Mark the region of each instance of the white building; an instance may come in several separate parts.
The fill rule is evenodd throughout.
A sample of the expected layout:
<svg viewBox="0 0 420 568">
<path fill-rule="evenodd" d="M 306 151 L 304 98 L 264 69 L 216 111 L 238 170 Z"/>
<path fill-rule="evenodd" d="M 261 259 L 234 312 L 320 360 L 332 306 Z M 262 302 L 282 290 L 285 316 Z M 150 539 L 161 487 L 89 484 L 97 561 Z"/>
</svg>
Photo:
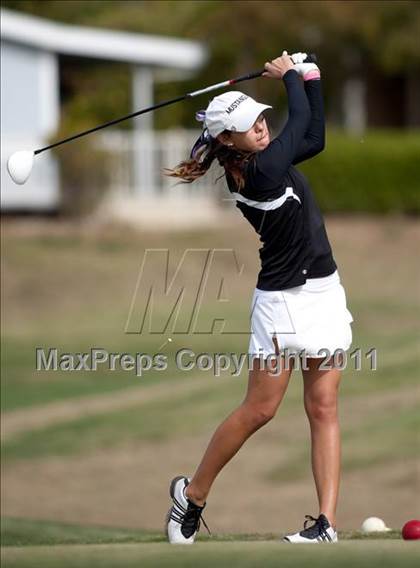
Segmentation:
<svg viewBox="0 0 420 568">
<path fill-rule="evenodd" d="M 155 82 L 189 77 L 204 64 L 207 56 L 206 49 L 199 43 L 185 40 L 67 25 L 3 9 L 1 13 L 1 122 L 2 136 L 1 159 L 1 207 L 5 210 L 47 211 L 57 209 L 60 200 L 58 168 L 52 153 L 46 152 L 38 157 L 30 178 L 24 186 L 16 186 L 7 175 L 6 162 L 9 155 L 19 149 L 36 149 L 47 145 L 49 137 L 56 132 L 60 121 L 60 103 L 59 54 L 95 58 L 104 60 L 125 62 L 132 65 L 133 108 L 137 110 L 154 104 L 153 87 Z M 146 136 L 151 134 L 153 113 L 148 113 L 135 121 L 136 126 L 140 124 Z M 152 179 L 153 160 L 148 160 L 137 174 L 145 180 Z"/>
</svg>

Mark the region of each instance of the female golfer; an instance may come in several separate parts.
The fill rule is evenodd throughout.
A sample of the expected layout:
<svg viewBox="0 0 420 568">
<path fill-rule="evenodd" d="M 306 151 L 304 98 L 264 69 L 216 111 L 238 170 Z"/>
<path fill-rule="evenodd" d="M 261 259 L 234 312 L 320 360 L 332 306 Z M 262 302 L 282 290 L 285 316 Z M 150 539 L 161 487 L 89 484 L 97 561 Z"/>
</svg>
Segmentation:
<svg viewBox="0 0 420 568">
<path fill-rule="evenodd" d="M 227 92 L 214 98 L 198 118 L 204 120 L 203 134 L 194 146 L 189 159 L 170 171 L 170 175 L 191 182 L 206 173 L 215 158 L 224 167 L 228 186 L 242 213 L 259 235 L 263 245 L 260 250 L 261 266 L 252 304 L 250 354 L 253 362 L 246 395 L 242 403 L 217 428 L 193 477 L 178 476 L 171 481 L 170 492 L 173 503 L 167 517 L 167 536 L 171 543 L 192 544 L 200 526 L 201 515 L 213 482 L 220 471 L 238 451 L 247 439 L 274 416 L 285 394 L 293 367 L 285 363 L 285 353 L 303 355 L 304 406 L 311 428 L 312 468 L 319 504 L 318 516 L 307 515 L 303 530 L 283 538 L 290 543 L 337 543 L 336 512 L 340 473 L 340 438 L 337 414 L 337 398 L 341 371 L 336 363 L 338 357 L 325 357 L 350 348 L 352 337 L 350 322 L 354 321 L 346 306 L 346 299 L 321 216 L 307 181 L 293 166 L 321 152 L 324 147 L 324 114 L 319 69 L 314 63 L 304 63 L 305 54 L 288 55 L 284 51 L 282 56 L 265 64 L 264 77 L 283 81 L 288 95 L 288 120 L 280 134 L 271 140 L 263 112 L 269 107 L 240 92 Z M 274 353 L 281 363 L 274 373 L 269 361 Z"/>
</svg>

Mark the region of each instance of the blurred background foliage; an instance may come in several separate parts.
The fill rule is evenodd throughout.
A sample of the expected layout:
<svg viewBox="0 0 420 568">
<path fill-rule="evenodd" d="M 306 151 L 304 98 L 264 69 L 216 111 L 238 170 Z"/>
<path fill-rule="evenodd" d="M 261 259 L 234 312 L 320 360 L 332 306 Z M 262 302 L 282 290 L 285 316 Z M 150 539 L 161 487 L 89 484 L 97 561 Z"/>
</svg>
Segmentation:
<svg viewBox="0 0 420 568">
<path fill-rule="evenodd" d="M 330 129 L 327 133 L 327 150 L 314 159 L 306 161 L 299 167 L 310 180 L 320 206 L 323 212 L 362 212 L 378 214 L 389 213 L 397 213 L 416 214 L 420 213 L 420 171 L 418 162 L 420 154 L 420 135 L 414 132 L 382 130 L 369 130 L 362 136 L 343 136 L 342 132 Z"/>
<path fill-rule="evenodd" d="M 339 118 L 334 95 L 349 72 L 374 71 L 385 77 L 417 74 L 420 69 L 420 3 L 416 0 L 386 1 L 267 1 L 257 0 L 225 2 L 211 0 L 183 1 L 66 0 L 62 1 L 4 0 L 1 5 L 11 9 L 66 23 L 199 40 L 208 46 L 210 54 L 207 64 L 190 81 L 172 82 L 156 85 L 156 100 L 164 99 L 248 71 L 261 68 L 264 62 L 277 56 L 283 49 L 315 51 L 318 55 L 323 69 L 329 70 L 323 76 L 330 119 Z M 64 64 L 62 81 L 69 96 L 63 113 L 75 128 L 83 127 L 85 119 L 91 123 L 105 121 L 131 109 L 128 65 L 92 61 L 82 62 Z M 196 126 L 193 116 L 197 103 L 193 101 L 159 111 L 155 116 L 156 128 Z M 278 96 L 270 81 L 249 82 L 246 89 L 250 94 L 278 104 Z M 133 122 L 128 122 L 120 127 L 131 128 Z"/>
<path fill-rule="evenodd" d="M 303 50 L 317 53 L 322 71 L 327 119 L 330 125 L 326 152 L 302 167 L 312 181 L 323 211 L 351 211 L 420 213 L 420 202 L 418 157 L 420 153 L 420 112 L 418 102 L 420 98 L 420 2 L 416 0 L 322 1 L 173 1 L 75 0 L 57 1 L 3 0 L 3 7 L 70 24 L 200 40 L 209 49 L 209 57 L 203 68 L 190 79 L 155 83 L 155 101 L 162 101 L 233 76 L 261 68 L 265 61 L 277 57 L 285 47 L 289 52 Z M 61 126 L 53 141 L 132 111 L 131 70 L 128 64 L 65 56 L 60 56 Z M 343 100 L 346 80 L 353 77 L 362 80 L 366 90 L 367 129 L 363 134 L 343 132 L 344 117 Z M 171 128 L 199 128 L 194 116 L 196 108 L 205 107 L 210 97 L 206 96 L 158 110 L 153 117 L 155 128 L 159 130 Z M 243 83 L 242 90 L 280 110 L 267 116 L 275 133 L 284 121 L 286 97 L 283 87 L 264 79 Z M 91 171 L 100 171 L 107 159 L 96 154 L 92 168 L 93 153 L 82 152 L 61 167 L 70 173 L 77 172 L 78 183 L 85 188 L 77 193 L 87 195 L 88 189 L 103 185 L 102 177 L 92 179 Z M 99 199 L 94 188 L 89 203 L 75 201 L 74 188 L 69 187 L 74 204 L 68 203 L 67 211 L 83 210 L 90 212 Z M 136 119 L 123 122 L 117 128 L 132 130 Z"/>
</svg>

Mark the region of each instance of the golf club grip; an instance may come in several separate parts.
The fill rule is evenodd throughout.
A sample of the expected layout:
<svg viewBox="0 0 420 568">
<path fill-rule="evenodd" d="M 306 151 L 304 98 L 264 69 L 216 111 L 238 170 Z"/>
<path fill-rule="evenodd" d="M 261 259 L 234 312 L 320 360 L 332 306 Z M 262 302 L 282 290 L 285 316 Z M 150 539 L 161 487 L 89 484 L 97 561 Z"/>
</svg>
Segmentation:
<svg viewBox="0 0 420 568">
<path fill-rule="evenodd" d="M 308 54 L 304 62 L 307 63 L 317 63 L 317 57 L 315 53 L 311 53 L 309 54 Z"/>
<path fill-rule="evenodd" d="M 229 84 L 233 84 L 252 79 L 262 76 L 262 75 L 265 71 L 265 69 L 259 71 L 247 74 L 231 80 Z M 317 58 L 316 54 L 312 53 L 308 54 L 304 62 L 307 63 L 317 63 Z"/>
</svg>

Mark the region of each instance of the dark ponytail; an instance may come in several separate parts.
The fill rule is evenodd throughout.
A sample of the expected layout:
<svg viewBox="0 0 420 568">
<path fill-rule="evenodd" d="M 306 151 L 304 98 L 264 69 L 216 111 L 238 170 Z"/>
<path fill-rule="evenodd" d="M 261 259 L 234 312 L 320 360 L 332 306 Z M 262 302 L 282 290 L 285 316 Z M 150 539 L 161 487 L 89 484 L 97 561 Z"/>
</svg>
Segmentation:
<svg viewBox="0 0 420 568">
<path fill-rule="evenodd" d="M 219 164 L 225 171 L 231 175 L 238 189 L 242 189 L 244 185 L 244 170 L 248 161 L 256 154 L 251 152 L 245 152 L 233 149 L 223 144 L 218 140 L 211 137 L 206 128 L 192 148 L 189 159 L 181 162 L 173 168 L 165 170 L 165 175 L 178 178 L 185 183 L 191 183 L 205 174 L 210 168 L 216 158 Z"/>
</svg>

